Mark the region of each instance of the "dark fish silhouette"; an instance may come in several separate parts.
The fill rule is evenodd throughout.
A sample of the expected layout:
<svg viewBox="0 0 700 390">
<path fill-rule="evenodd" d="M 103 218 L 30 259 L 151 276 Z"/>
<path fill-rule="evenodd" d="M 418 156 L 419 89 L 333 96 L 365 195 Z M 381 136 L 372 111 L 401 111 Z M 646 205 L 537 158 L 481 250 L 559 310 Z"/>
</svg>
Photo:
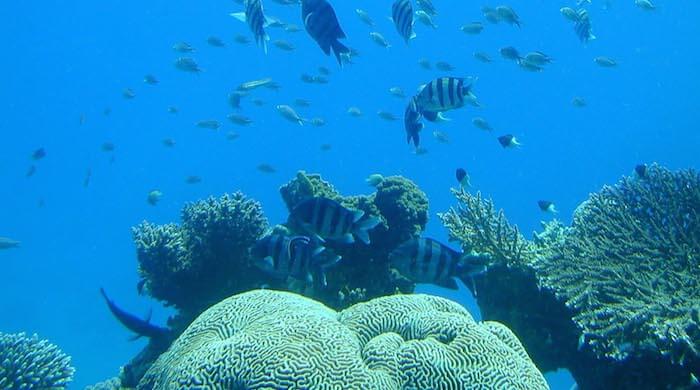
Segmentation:
<svg viewBox="0 0 700 390">
<path fill-rule="evenodd" d="M 134 340 L 142 337 L 146 337 L 152 339 L 165 339 L 170 337 L 171 333 L 169 329 L 157 326 L 150 323 L 150 313 L 146 319 L 141 319 L 125 311 L 117 306 L 107 295 L 103 288 L 100 288 L 100 292 L 104 298 L 110 310 L 117 320 L 128 329 L 136 334 L 133 339 Z"/>
<path fill-rule="evenodd" d="M 457 180 L 461 187 L 469 187 L 470 185 L 470 180 L 468 175 L 466 171 L 462 168 L 458 168 L 455 173 L 455 176 Z"/>
<path fill-rule="evenodd" d="M 509 134 L 498 137 L 499 142 L 503 148 L 513 148 L 521 146 L 521 145 L 514 135 L 510 134 Z"/>
<path fill-rule="evenodd" d="M 420 132 L 424 126 L 421 122 L 422 116 L 418 109 L 416 102 L 416 97 L 410 99 L 410 101 L 405 111 L 404 120 L 406 134 L 408 143 L 412 142 L 416 148 L 419 147 L 420 141 Z"/>
<path fill-rule="evenodd" d="M 541 211 L 551 213 L 557 213 L 557 211 L 553 202 L 545 200 L 539 200 L 537 203 Z"/>
<path fill-rule="evenodd" d="M 330 55 L 331 48 L 338 62 L 342 67 L 342 59 L 341 55 L 349 53 L 350 49 L 337 40 L 347 38 L 341 28 L 334 10 L 327 0 L 302 0 L 302 15 L 303 23 L 309 35 L 315 40 L 326 55 Z"/>
<path fill-rule="evenodd" d="M 638 177 L 639 178 L 643 179 L 646 178 L 647 174 L 647 165 L 645 164 L 640 164 L 635 166 L 635 172 Z"/>
<path fill-rule="evenodd" d="M 270 24 L 269 20 L 265 17 L 261 0 L 247 0 L 245 3 L 245 12 L 233 13 L 230 15 L 239 20 L 248 24 L 249 27 L 255 38 L 255 40 L 258 45 L 263 47 L 265 53 L 267 53 L 267 41 L 270 39 L 264 29 Z"/>
</svg>

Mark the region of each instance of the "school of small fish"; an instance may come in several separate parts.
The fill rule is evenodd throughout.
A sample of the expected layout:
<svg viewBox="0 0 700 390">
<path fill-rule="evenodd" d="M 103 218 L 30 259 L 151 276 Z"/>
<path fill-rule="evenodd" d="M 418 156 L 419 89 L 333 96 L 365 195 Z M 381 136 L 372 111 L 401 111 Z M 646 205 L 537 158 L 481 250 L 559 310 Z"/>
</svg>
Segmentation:
<svg viewBox="0 0 700 390">
<path fill-rule="evenodd" d="M 306 39 L 312 40 L 326 56 L 333 56 L 341 69 L 352 64 L 361 54 L 350 46 L 351 42 L 341 26 L 346 23 L 360 22 L 371 30 L 363 37 L 390 51 L 394 40 L 410 49 L 411 42 L 422 37 L 416 27 L 439 30 L 452 28 L 473 39 L 488 30 L 490 25 L 502 23 L 514 27 L 513 31 L 527 30 L 526 21 L 522 21 L 515 9 L 508 5 L 481 6 L 482 20 L 465 21 L 462 25 L 450 27 L 439 23 L 440 15 L 432 0 L 394 0 L 386 4 L 386 13 L 395 31 L 380 31 L 379 15 L 373 15 L 361 8 L 354 9 L 354 15 L 337 14 L 330 0 L 269 0 L 277 6 L 299 7 L 299 21 L 289 23 L 268 15 L 263 3 L 268 0 L 234 0 L 242 8 L 229 15 L 245 24 L 249 33 L 231 34 L 231 44 L 247 45 L 253 42 L 260 48 L 263 59 L 270 49 L 288 52 L 297 52 L 297 45 L 291 40 L 270 36 L 273 29 L 289 34 L 306 33 Z M 328 256 L 323 244 L 328 239 L 350 244 L 356 240 L 369 243 L 368 231 L 378 223 L 376 219 L 346 208 L 329 199 L 316 198 L 300 203 L 290 215 L 308 235 L 292 237 L 276 234 L 261 240 L 255 249 L 260 261 L 257 265 L 266 272 L 308 280 L 323 275 L 323 269 L 336 263 L 339 259 L 333 255 Z M 417 63 L 424 70 L 436 70 L 446 74 L 427 80 L 414 91 L 396 85 L 382 91 L 388 99 L 400 99 L 406 102 L 403 120 L 403 131 L 407 143 L 411 144 L 417 156 L 427 154 L 427 149 L 422 145 L 421 133 L 427 123 L 433 125 L 451 121 L 444 113 L 469 107 L 476 109 L 482 106 L 476 95 L 478 77 L 452 74 L 458 68 L 447 61 L 422 58 Z M 428 281 L 452 288 L 454 275 L 477 272 L 464 263 L 464 255 L 430 239 L 418 239 L 405 243 L 392 254 L 396 266 L 417 281 Z M 225 99 L 232 111 L 227 117 L 230 126 L 251 126 L 258 122 L 242 113 L 242 101 L 247 100 L 257 106 L 268 106 L 266 101 L 252 95 L 259 89 L 279 90 L 281 86 L 270 77 L 242 81 Z M 470 53 L 474 60 L 487 65 L 501 58 L 528 72 L 542 72 L 556 60 L 541 50 L 521 51 L 512 46 L 503 46 L 495 55 L 481 51 Z M 570 23 L 575 37 L 586 46 L 595 40 L 589 0 L 579 0 L 569 6 L 560 7 L 559 12 L 566 22 Z M 302 97 L 289 102 L 269 105 L 286 121 L 301 126 L 325 127 L 328 121 L 320 116 L 306 117 L 301 114 L 314 103 Z M 198 50 L 187 41 L 179 41 L 170 46 L 176 56 L 171 65 L 181 72 L 195 74 L 206 72 L 195 59 Z M 323 66 L 300 75 L 301 82 L 312 85 L 328 84 L 332 77 L 330 68 Z M 48 152 L 41 147 L 31 152 L 26 177 L 34 176 Z M 502 149 L 517 149 L 523 145 L 514 134 L 503 132 L 494 136 Z M 487 133 L 501 130 L 482 116 L 473 115 L 470 125 Z M 204 118 L 193 123 L 199 129 L 218 131 L 226 125 L 216 118 Z M 399 128 L 401 117 L 388 110 L 381 109 L 375 112 L 389 126 Z M 615 59 L 607 56 L 595 56 L 592 63 L 602 68 L 614 68 L 620 66 Z M 206 44 L 216 50 L 232 49 L 224 39 L 211 35 L 206 38 Z M 460 189 L 468 188 L 471 184 L 467 170 L 459 167 L 454 174 Z M 146 194 L 146 203 L 156 206 L 165 194 L 155 188 Z M 436 129 L 431 131 L 434 143 L 449 144 L 451 139 L 446 132 Z M 650 0 L 633 0 L 635 6 L 646 12 L 654 12 L 658 7 Z M 142 82 L 152 88 L 158 88 L 164 82 L 155 75 L 150 73 L 143 76 Z M 357 106 L 347 107 L 347 117 L 337 120 L 351 120 L 365 116 L 363 110 Z M 112 141 L 105 141 L 100 148 L 114 162 L 117 147 Z M 541 212 L 556 213 L 554 202 L 540 199 L 537 204 Z M 278 170 L 266 161 L 256 165 L 259 172 L 272 175 Z M 589 104 L 584 96 L 573 96 L 569 102 L 573 107 L 584 108 Z M 128 100 L 139 100 L 135 89 L 127 87 L 121 90 L 121 96 Z M 18 247 L 20 242 L 0 237 L 0 249 Z M 368 185 L 376 187 L 384 180 L 380 174 L 373 174 L 367 180 Z M 200 176 L 193 174 L 183 178 L 186 184 L 197 184 L 203 182 Z M 172 138 L 165 138 L 160 141 L 165 148 L 174 148 L 178 143 Z M 226 139 L 233 142 L 241 136 L 237 131 L 226 131 Z M 430 269 L 418 272 L 415 267 L 417 257 Z M 93 172 L 88 167 L 82 185 L 89 186 Z M 331 152 L 332 144 L 320 144 L 320 152 Z M 178 114 L 181 110 L 178 106 L 168 106 L 167 113 Z M 86 124 L 86 115 L 80 115 L 79 125 Z M 110 116 L 111 108 L 104 108 L 103 115 Z M 333 215 L 334 227 L 325 215 Z M 636 167 L 637 175 L 642 176 L 642 168 Z"/>
</svg>

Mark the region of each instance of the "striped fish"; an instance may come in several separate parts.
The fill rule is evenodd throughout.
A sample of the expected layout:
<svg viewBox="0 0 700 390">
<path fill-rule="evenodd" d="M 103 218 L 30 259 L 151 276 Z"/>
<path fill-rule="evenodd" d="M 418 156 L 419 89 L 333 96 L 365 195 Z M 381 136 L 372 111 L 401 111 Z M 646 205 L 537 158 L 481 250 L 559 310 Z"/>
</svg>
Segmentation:
<svg viewBox="0 0 700 390">
<path fill-rule="evenodd" d="M 414 22 L 413 15 L 413 9 L 410 0 L 397 0 L 393 3 L 392 10 L 392 18 L 397 30 L 407 43 L 412 39 L 416 37 L 413 27 Z"/>
<path fill-rule="evenodd" d="M 590 21 L 588 13 L 585 9 L 580 9 L 578 12 L 578 19 L 574 25 L 574 30 L 577 36 L 584 44 L 597 38 L 593 35 Z"/>
<path fill-rule="evenodd" d="M 412 141 L 416 148 L 419 147 L 420 139 L 420 132 L 424 126 L 421 122 L 422 116 L 418 109 L 416 102 L 416 98 L 414 96 L 410 101 L 406 108 L 404 116 L 405 132 L 406 130 L 407 142 L 410 144 Z"/>
<path fill-rule="evenodd" d="M 302 236 L 288 236 L 280 234 L 273 234 L 259 239 L 250 251 L 254 259 L 254 265 L 274 278 L 283 279 L 290 277 L 309 282 L 313 281 L 315 275 L 320 277 L 321 283 L 325 285 L 325 276 L 323 270 L 337 262 L 340 257 L 333 257 L 329 260 L 322 258 L 321 254 L 325 251 L 324 247 L 318 245 L 308 237 Z"/>
<path fill-rule="evenodd" d="M 264 29 L 270 24 L 268 18 L 266 18 L 263 11 L 262 0 L 246 0 L 244 4 L 245 8 L 245 12 L 232 13 L 231 16 L 243 22 L 247 23 L 255 38 L 255 40 L 258 45 L 263 47 L 265 53 L 267 54 L 267 42 L 270 39 Z"/>
<path fill-rule="evenodd" d="M 438 114 L 450 110 L 462 107 L 469 101 L 476 101 L 476 97 L 471 93 L 471 82 L 464 78 L 444 77 L 433 80 L 422 88 L 416 97 L 416 105 L 423 116 L 430 121 L 434 121 L 438 119 Z"/>
<path fill-rule="evenodd" d="M 436 16 L 437 12 L 431 0 L 417 0 L 417 3 L 420 8 L 429 15 L 432 16 Z"/>
<path fill-rule="evenodd" d="M 331 48 L 340 66 L 342 66 L 342 56 L 350 53 L 350 49 L 339 42 L 339 39 L 347 38 L 340 26 L 334 10 L 330 4 L 325 0 L 302 0 L 302 17 L 306 30 L 311 37 L 315 40 L 326 55 L 330 55 Z"/>
<path fill-rule="evenodd" d="M 350 210 L 333 200 L 321 197 L 306 199 L 299 203 L 291 212 L 291 219 L 300 225 L 302 229 L 322 242 L 326 240 L 338 241 L 344 243 L 354 243 L 355 237 L 366 244 L 370 243 L 368 232 L 378 224 L 379 220 L 374 217 L 364 218 L 364 212 L 360 210 Z"/>
<path fill-rule="evenodd" d="M 453 277 L 466 277 L 483 272 L 486 266 L 484 259 L 473 256 L 465 255 L 450 248 L 430 238 L 414 238 L 403 243 L 390 253 L 389 257 L 392 267 L 405 277 L 416 283 L 429 283 L 452 289 L 458 289 Z"/>
</svg>

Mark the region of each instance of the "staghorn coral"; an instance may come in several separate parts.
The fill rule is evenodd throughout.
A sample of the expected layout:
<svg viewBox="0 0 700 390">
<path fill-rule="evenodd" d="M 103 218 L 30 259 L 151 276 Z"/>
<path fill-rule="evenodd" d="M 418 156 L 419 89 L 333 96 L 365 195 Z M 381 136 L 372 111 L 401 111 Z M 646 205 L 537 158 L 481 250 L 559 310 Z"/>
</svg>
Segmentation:
<svg viewBox="0 0 700 390">
<path fill-rule="evenodd" d="M 139 384 L 138 389 L 217 388 L 265 388 L 310 389 L 354 388 L 371 389 L 460 389 L 471 387 L 525 389 L 547 389 L 546 382 L 529 359 L 514 335 L 500 324 L 477 324 L 461 306 L 441 298 L 419 295 L 385 297 L 357 305 L 338 313 L 316 302 L 295 294 L 265 290 L 257 290 L 228 298 L 204 312 L 151 368 Z"/>
<path fill-rule="evenodd" d="M 239 192 L 226 194 L 219 198 L 212 198 L 188 204 L 182 209 L 182 225 L 169 224 L 160 226 L 145 222 L 133 229 L 134 241 L 136 245 L 140 276 L 144 282 L 144 288 L 151 296 L 177 308 L 197 314 L 204 308 L 230 294 L 252 288 L 259 280 L 251 280 L 261 276 L 254 272 L 247 272 L 249 258 L 248 249 L 263 233 L 267 226 L 267 221 L 258 202 L 249 199 Z"/>
<path fill-rule="evenodd" d="M 464 246 L 492 254 L 495 261 L 486 273 L 476 278 L 477 299 L 484 318 L 497 320 L 506 324 L 518 334 L 538 366 L 545 371 L 563 367 L 569 368 L 582 388 L 691 388 L 696 381 L 691 373 L 700 371 L 698 352 L 700 345 L 700 309 L 697 299 L 700 294 L 700 179 L 693 170 L 676 172 L 655 165 L 648 167 L 645 178 L 624 178 L 616 186 L 606 186 L 578 208 L 571 228 L 556 221 L 545 224 L 543 233 L 536 233 L 531 242 L 524 239 L 505 219 L 502 212 L 495 213 L 492 202 L 466 193 L 456 193 L 461 207 L 440 215 L 453 238 L 461 240 Z"/>
<path fill-rule="evenodd" d="M 70 384 L 75 370 L 71 365 L 71 359 L 56 346 L 45 340 L 41 340 L 36 334 L 28 338 L 24 333 L 8 334 L 0 332 L 0 388 L 9 390 L 50 389 L 65 389 Z"/>
<path fill-rule="evenodd" d="M 573 319 L 583 332 L 581 342 L 589 346 L 597 355 L 623 360 L 632 355 L 643 353 L 662 354 L 675 363 L 683 364 L 685 359 L 700 357 L 700 322 L 698 318 L 700 287 L 700 177 L 692 169 L 675 173 L 655 165 L 649 167 L 643 179 L 624 177 L 616 186 L 606 186 L 599 192 L 594 194 L 576 210 L 571 229 L 566 235 L 563 245 L 556 246 L 552 254 L 533 263 L 542 285 L 550 289 L 576 313 Z"/>
</svg>

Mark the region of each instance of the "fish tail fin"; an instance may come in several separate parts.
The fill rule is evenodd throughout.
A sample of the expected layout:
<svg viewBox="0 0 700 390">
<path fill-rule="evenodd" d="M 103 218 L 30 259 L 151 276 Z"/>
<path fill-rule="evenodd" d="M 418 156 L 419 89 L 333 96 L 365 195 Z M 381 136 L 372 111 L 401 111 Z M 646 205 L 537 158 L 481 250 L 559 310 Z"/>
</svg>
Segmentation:
<svg viewBox="0 0 700 390">
<path fill-rule="evenodd" d="M 336 40 L 331 43 L 331 46 L 333 50 L 335 56 L 339 64 L 342 66 L 343 62 L 342 61 L 342 55 L 350 52 L 350 49 L 346 46 L 344 45 L 336 39 Z"/>
<path fill-rule="evenodd" d="M 357 238 L 367 245 L 370 245 L 369 231 L 379 224 L 380 220 L 375 217 L 370 217 L 355 224 L 353 232 Z"/>
</svg>

